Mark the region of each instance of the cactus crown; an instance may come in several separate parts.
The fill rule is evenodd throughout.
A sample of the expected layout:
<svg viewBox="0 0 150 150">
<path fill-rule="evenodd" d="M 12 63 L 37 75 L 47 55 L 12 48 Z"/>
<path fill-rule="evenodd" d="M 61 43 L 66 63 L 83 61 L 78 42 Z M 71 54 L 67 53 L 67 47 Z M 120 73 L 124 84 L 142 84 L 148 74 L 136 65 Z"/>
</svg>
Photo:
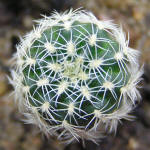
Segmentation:
<svg viewBox="0 0 150 150">
<path fill-rule="evenodd" d="M 123 118 L 131 118 L 127 115 L 131 110 L 139 94 L 136 88 L 136 84 L 140 81 L 140 77 L 142 72 L 139 68 L 137 57 L 138 56 L 138 52 L 128 47 L 128 41 L 126 41 L 125 36 L 121 29 L 109 21 L 99 21 L 91 13 L 83 11 L 73 11 L 71 10 L 62 14 L 55 13 L 50 17 L 44 16 L 44 19 L 38 21 L 39 25 L 25 37 L 17 47 L 16 60 L 16 70 L 12 72 L 13 77 L 13 81 L 12 81 L 16 91 L 16 96 L 19 101 L 19 105 L 20 111 L 23 111 L 28 119 L 27 122 L 36 124 L 46 133 L 57 136 L 61 139 L 71 139 L 85 138 L 94 141 L 102 135 L 98 134 L 103 131 L 106 126 L 111 131 L 115 130 L 119 120 Z"/>
</svg>

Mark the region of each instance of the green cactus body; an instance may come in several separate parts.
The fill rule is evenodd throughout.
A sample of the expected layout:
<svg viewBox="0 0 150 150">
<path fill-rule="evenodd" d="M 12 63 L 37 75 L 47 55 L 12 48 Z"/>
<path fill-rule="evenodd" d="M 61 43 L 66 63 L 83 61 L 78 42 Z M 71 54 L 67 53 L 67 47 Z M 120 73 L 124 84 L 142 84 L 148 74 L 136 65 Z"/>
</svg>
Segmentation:
<svg viewBox="0 0 150 150">
<path fill-rule="evenodd" d="M 89 139 L 94 141 L 100 137 L 106 126 L 109 131 L 115 130 L 119 120 L 123 118 L 131 118 L 127 115 L 133 107 L 135 101 L 139 95 L 135 85 L 140 81 L 141 72 L 137 60 L 138 52 L 130 48 L 129 48 L 124 36 L 123 31 L 108 21 L 99 21 L 90 13 L 82 11 L 72 11 L 62 14 L 55 13 L 50 17 L 46 17 L 42 20 L 39 21 L 39 25 L 36 29 L 26 36 L 18 47 L 17 58 L 17 67 L 15 72 L 13 72 L 13 84 L 17 93 L 16 96 L 19 97 L 19 106 L 21 111 L 25 112 L 27 118 L 29 123 L 37 124 L 45 133 L 58 136 L 60 139 L 71 140 L 75 138 Z M 138 70 L 137 75 L 133 78 L 133 74 Z"/>
</svg>

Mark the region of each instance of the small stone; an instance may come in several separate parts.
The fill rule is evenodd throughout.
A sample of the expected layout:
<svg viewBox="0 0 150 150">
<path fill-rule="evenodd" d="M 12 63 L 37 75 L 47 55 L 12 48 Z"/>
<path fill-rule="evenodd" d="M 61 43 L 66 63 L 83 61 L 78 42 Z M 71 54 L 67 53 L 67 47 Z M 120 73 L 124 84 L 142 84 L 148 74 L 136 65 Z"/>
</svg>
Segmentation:
<svg viewBox="0 0 150 150">
<path fill-rule="evenodd" d="M 128 146 L 130 150 L 137 150 L 135 149 L 139 148 L 139 144 L 137 140 L 136 139 L 131 137 L 129 140 Z"/>
<path fill-rule="evenodd" d="M 144 13 L 142 9 L 141 8 L 140 6 L 139 8 L 137 7 L 133 9 L 133 16 L 135 20 L 140 21 L 143 19 L 144 15 Z"/>
<path fill-rule="evenodd" d="M 8 84 L 6 80 L 5 75 L 4 73 L 0 73 L 0 96 L 2 96 L 7 92 L 8 88 Z"/>
<path fill-rule="evenodd" d="M 21 21 L 23 21 L 23 25 L 27 28 L 31 28 L 33 24 L 33 20 L 32 22 L 33 18 L 31 16 L 27 15 L 23 17 L 25 18 Z"/>
</svg>

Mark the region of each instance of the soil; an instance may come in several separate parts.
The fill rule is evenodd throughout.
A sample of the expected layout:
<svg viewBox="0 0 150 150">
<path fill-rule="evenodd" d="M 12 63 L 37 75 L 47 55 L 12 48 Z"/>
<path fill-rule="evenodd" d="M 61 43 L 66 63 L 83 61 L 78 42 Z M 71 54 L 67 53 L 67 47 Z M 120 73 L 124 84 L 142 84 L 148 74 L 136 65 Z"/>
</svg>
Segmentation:
<svg viewBox="0 0 150 150">
<path fill-rule="evenodd" d="M 150 150 L 150 27 L 150 1 L 148 0 L 99 0 L 7 0 L 0 0 L 0 150 Z M 38 132 L 38 129 L 31 125 L 24 124 L 22 120 L 23 116 L 19 113 L 15 103 L 14 104 L 13 90 L 12 86 L 9 84 L 7 76 L 10 76 L 11 64 L 11 59 L 16 51 L 16 46 L 19 42 L 19 37 L 24 35 L 24 34 L 32 29 L 34 23 L 32 20 L 41 18 L 41 14 L 50 15 L 53 10 L 57 10 L 59 12 L 71 8 L 78 8 L 82 7 L 92 12 L 100 19 L 108 19 L 113 20 L 114 23 L 121 24 L 126 33 L 130 32 L 130 46 L 141 51 L 141 60 L 140 58 L 141 65 L 144 64 L 144 72 L 142 84 L 142 88 L 140 90 L 142 97 L 141 101 L 132 113 L 137 118 L 131 122 L 123 120 L 121 124 L 119 124 L 116 135 L 112 134 L 101 140 L 97 145 L 88 141 L 85 142 L 85 148 L 80 141 L 66 146 L 60 143 L 55 139 L 47 139 L 43 134 Z"/>
</svg>

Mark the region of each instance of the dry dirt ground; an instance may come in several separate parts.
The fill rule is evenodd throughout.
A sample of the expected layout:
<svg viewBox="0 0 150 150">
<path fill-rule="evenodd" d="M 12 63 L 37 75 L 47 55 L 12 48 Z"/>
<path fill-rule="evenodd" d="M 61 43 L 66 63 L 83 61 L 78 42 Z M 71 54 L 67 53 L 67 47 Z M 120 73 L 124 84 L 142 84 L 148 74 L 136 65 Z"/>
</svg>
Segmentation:
<svg viewBox="0 0 150 150">
<path fill-rule="evenodd" d="M 0 150 L 150 150 L 150 27 L 150 0 L 0 0 Z M 143 87 L 140 91 L 142 96 L 142 101 L 133 112 L 137 119 L 132 122 L 122 120 L 123 124 L 119 125 L 116 136 L 110 135 L 99 143 L 99 145 L 96 145 L 89 141 L 85 142 L 86 148 L 83 147 L 81 143 L 76 143 L 66 146 L 59 144 L 57 140 L 53 139 L 46 139 L 44 135 L 38 133 L 38 129 L 31 125 L 26 125 L 20 120 L 23 118 L 21 114 L 19 114 L 16 106 L 13 100 L 13 96 L 10 94 L 13 90 L 9 84 L 7 78 L 10 73 L 11 64 L 10 60 L 16 51 L 15 45 L 19 42 L 19 36 L 21 36 L 32 29 L 33 24 L 32 20 L 39 18 L 41 13 L 42 14 L 50 15 L 52 10 L 63 11 L 72 7 L 73 8 L 82 7 L 93 12 L 99 19 L 109 19 L 114 20 L 114 22 L 122 25 L 125 31 L 130 33 L 130 46 L 141 51 L 141 64 L 144 64 L 145 71 L 142 83 Z"/>
</svg>

